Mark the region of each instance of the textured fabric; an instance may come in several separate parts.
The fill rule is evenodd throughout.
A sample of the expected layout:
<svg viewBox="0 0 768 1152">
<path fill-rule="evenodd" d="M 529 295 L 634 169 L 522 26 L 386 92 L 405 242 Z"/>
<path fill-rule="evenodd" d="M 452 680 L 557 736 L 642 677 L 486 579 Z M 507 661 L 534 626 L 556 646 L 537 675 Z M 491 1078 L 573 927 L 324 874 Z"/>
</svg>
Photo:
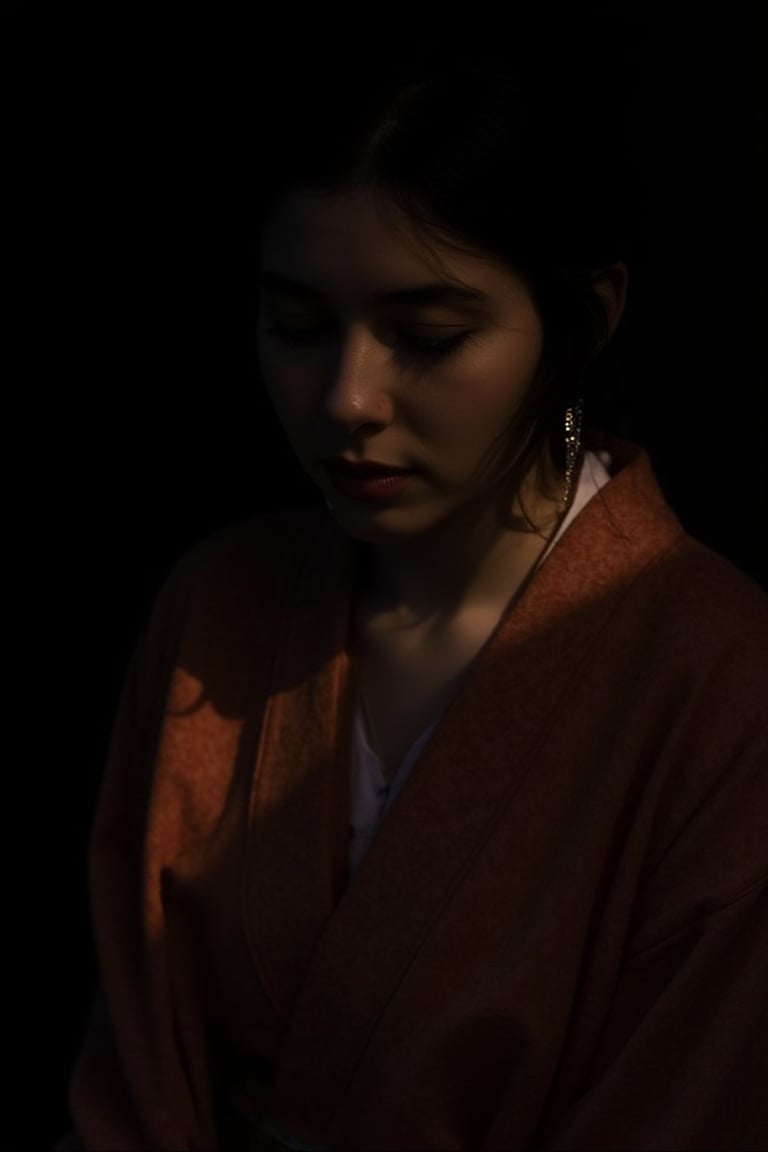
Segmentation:
<svg viewBox="0 0 768 1152">
<path fill-rule="evenodd" d="M 768 1147 L 768 840 L 768 596 L 745 575 L 686 535 L 659 490 L 646 454 L 614 441 L 612 478 L 576 517 L 476 658 L 355 874 L 348 874 L 349 755 L 355 675 L 347 643 L 357 553 L 323 509 L 267 515 L 218 533 L 183 557 L 161 591 L 126 678 L 94 823 L 89 874 L 102 987 L 70 1086 L 75 1144 L 87 1149 L 230 1149 L 278 1146 L 282 1139 L 325 1149 L 763 1149 Z"/>
</svg>

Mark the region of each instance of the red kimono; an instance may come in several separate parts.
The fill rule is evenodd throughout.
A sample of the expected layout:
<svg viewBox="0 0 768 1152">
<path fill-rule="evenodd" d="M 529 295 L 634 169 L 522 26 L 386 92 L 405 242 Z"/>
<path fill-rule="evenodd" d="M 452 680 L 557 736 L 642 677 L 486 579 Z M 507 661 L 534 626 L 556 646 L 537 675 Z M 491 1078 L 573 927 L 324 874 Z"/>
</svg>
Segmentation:
<svg viewBox="0 0 768 1152">
<path fill-rule="evenodd" d="M 355 669 L 348 648 L 350 598 L 358 552 L 323 508 L 269 514 L 224 530 L 192 549 L 169 575 L 138 645 L 122 696 L 93 829 L 90 877 L 102 990 L 70 1084 L 74 1134 L 62 1147 L 105 1150 L 370 1149 L 764 1149 L 768 1141 L 768 595 L 748 576 L 688 537 L 664 500 L 644 452 L 613 443 L 614 475 L 568 528 L 476 658 L 355 875 L 348 877 L 349 744 Z"/>
</svg>

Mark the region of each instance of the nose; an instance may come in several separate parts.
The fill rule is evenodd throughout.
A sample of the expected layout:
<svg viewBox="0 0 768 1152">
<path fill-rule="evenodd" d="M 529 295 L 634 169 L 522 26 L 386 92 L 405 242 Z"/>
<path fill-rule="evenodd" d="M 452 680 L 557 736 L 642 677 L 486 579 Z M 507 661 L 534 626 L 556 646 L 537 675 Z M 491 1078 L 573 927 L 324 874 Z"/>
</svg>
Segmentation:
<svg viewBox="0 0 768 1152">
<path fill-rule="evenodd" d="M 370 331 L 361 326 L 353 326 L 345 334 L 340 344 L 333 373 L 328 382 L 324 398 L 325 411 L 332 421 L 348 430 L 355 430 L 364 426 L 381 427 L 391 422 L 393 409 L 392 376 L 387 349 L 379 343 Z"/>
</svg>

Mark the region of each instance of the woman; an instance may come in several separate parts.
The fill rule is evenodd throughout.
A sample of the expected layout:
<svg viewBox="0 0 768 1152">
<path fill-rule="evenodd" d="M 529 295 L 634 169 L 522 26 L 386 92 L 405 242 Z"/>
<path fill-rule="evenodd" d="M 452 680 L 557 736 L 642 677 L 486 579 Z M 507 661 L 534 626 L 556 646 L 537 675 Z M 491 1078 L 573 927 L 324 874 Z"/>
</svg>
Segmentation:
<svg viewBox="0 0 768 1152">
<path fill-rule="evenodd" d="M 494 70 L 486 60 L 407 73 L 399 91 L 318 88 L 294 125 L 287 107 L 264 154 L 259 253 L 258 368 L 292 450 L 319 494 L 318 504 L 260 515 L 206 538 L 179 561 L 161 590 L 127 676 L 93 830 L 90 883 L 102 989 L 71 1082 L 72 1148 L 247 1149 L 761 1148 L 768 1144 L 765 813 L 768 771 L 768 597 L 746 574 L 687 535 L 660 489 L 646 451 L 604 427 L 602 390 L 630 300 L 635 210 L 625 172 L 583 100 L 548 100 L 544 81 Z"/>
</svg>

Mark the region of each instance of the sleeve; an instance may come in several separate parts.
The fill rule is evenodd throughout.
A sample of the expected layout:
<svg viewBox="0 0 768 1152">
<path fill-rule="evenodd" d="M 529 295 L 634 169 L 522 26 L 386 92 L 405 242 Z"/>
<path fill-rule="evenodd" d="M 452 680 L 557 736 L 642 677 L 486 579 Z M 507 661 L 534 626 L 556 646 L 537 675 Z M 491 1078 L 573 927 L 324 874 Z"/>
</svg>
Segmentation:
<svg viewBox="0 0 768 1152">
<path fill-rule="evenodd" d="M 765 880 L 751 887 L 726 907 L 683 928 L 625 961 L 592 1071 L 581 1093 L 561 1112 L 540 1146 L 544 1149 L 731 1150 L 765 1150 L 768 1146 L 768 887 Z"/>
<path fill-rule="evenodd" d="M 722 652 L 702 682 L 705 688 L 686 714 L 674 752 L 674 770 L 666 776 L 639 887 L 634 897 L 623 950 L 595 1021 L 578 1021 L 584 1035 L 590 1029 L 589 1054 L 552 1110 L 553 1119 L 540 1146 L 545 1149 L 760 1150 L 768 1149 L 768 755 L 768 670 L 762 649 L 763 629 L 755 642 Z"/>
<path fill-rule="evenodd" d="M 185 593 L 177 577 L 164 585 L 132 657 L 117 706 L 108 755 L 96 805 L 89 850 L 89 882 L 99 981 L 86 1031 L 70 1078 L 68 1100 L 73 1129 L 58 1145 L 63 1150 L 214 1149 L 217 1145 L 205 1078 L 196 1075 L 178 1045 L 169 991 L 171 980 L 162 924 L 162 853 L 148 847 L 147 818 L 152 799 L 158 753 L 174 660 L 174 646 Z"/>
</svg>

